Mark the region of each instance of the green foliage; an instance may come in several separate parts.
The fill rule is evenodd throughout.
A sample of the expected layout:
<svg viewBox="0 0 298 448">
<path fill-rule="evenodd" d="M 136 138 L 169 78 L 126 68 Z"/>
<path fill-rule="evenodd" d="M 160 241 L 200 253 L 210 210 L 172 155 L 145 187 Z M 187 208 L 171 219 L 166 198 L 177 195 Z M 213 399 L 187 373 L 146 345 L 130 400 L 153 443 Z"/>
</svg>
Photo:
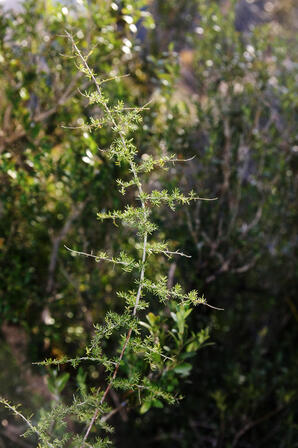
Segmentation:
<svg viewBox="0 0 298 448">
<path fill-rule="evenodd" d="M 218 446 L 291 448 L 297 444 L 297 235 L 297 138 L 295 128 L 295 109 L 297 105 L 295 40 L 286 21 L 295 18 L 292 1 L 269 2 L 275 10 L 261 14 L 267 23 L 251 19 L 250 8 L 261 8 L 261 2 L 222 2 L 198 0 L 123 2 L 90 1 L 86 8 L 75 2 L 71 4 L 26 0 L 23 11 L 0 14 L 0 168 L 0 316 L 17 333 L 22 324 L 28 334 L 19 356 L 2 326 L 7 342 L 0 347 L 1 364 L 0 381 L 9 401 L 22 402 L 25 416 L 33 408 L 32 423 L 35 427 L 55 411 L 57 423 L 69 414 L 65 421 L 81 435 L 67 443 L 80 446 L 85 422 L 97 407 L 117 425 L 117 431 L 110 436 L 119 448 L 142 445 L 166 447 Z M 96 391 L 113 372 L 128 328 L 134 328 L 109 399 L 110 408 L 101 408 Z M 63 32 L 68 23 L 91 68 L 101 91 L 92 91 L 90 78 L 76 72 L 82 61 L 75 60 Z M 131 317 L 137 300 L 142 242 L 144 223 L 151 236 L 147 244 L 146 279 L 142 282 L 143 294 L 138 303 L 139 322 Z M 145 223 L 136 190 L 137 185 L 125 157 L 133 157 L 137 148 L 135 169 L 144 186 L 149 221 Z M 31 360 L 47 359 L 31 369 L 51 390 L 51 400 L 28 376 L 29 366 L 20 367 L 26 355 Z M 187 209 L 174 199 L 193 190 L 204 198 L 219 198 L 211 204 L 194 200 Z M 16 447 L 6 437 L 11 420 L 3 410 L 0 440 L 5 446 Z M 211 303 L 224 307 L 225 312 L 210 314 L 204 296 L 195 291 L 205 291 Z M 179 405 L 168 409 L 169 398 L 157 395 L 163 390 L 175 400 L 182 394 L 185 398 Z M 196 350 L 209 344 L 209 327 L 215 346 L 194 357 Z M 111 117 L 99 110 L 98 98 L 111 109 Z M 66 430 L 53 426 L 56 439 L 62 441 Z M 104 438 L 91 446 L 108 444 L 97 418 L 98 432 Z M 96 224 L 96 217 L 115 213 L 119 215 Z M 124 152 L 118 133 L 120 129 L 125 135 L 127 148 Z M 150 377 L 156 390 L 151 392 L 143 380 Z M 244 6 L 248 23 L 242 26 Z M 58 388 L 67 378 L 71 374 L 63 390 Z M 197 309 L 187 314 L 197 301 Z M 122 325 L 116 320 L 120 312 Z"/>
<path fill-rule="evenodd" d="M 252 26 L 250 31 L 243 33 L 235 29 L 237 8 L 223 8 L 216 2 L 198 1 L 200 16 L 191 29 L 185 30 L 189 45 L 188 51 L 181 54 L 181 78 L 187 82 L 187 88 L 168 97 L 159 113 L 164 119 L 156 119 L 155 140 L 164 139 L 164 151 L 170 152 L 174 149 L 182 158 L 197 156 L 186 168 L 179 165 L 164 175 L 163 185 L 169 190 L 182 183 L 185 189 L 197 188 L 203 196 L 215 196 L 219 199 L 207 208 L 204 203 L 191 204 L 185 213 L 179 209 L 172 220 L 169 214 L 159 222 L 167 239 L 181 239 L 186 252 L 192 256 L 192 270 L 188 270 L 187 261 L 182 258 L 177 261 L 175 274 L 181 283 L 195 289 L 207 291 L 209 300 L 216 304 L 218 299 L 225 311 L 205 320 L 211 327 L 216 350 L 203 351 L 190 376 L 190 384 L 185 383 L 183 393 L 187 398 L 175 415 L 175 422 L 184 422 L 178 428 L 169 422 L 174 418 L 157 413 L 150 418 L 151 428 L 159 425 L 163 428 L 159 433 L 160 446 L 168 447 L 170 442 L 177 446 L 277 446 L 290 447 L 296 445 L 297 427 L 293 422 L 297 417 L 297 390 L 295 348 L 297 337 L 296 293 L 297 289 L 297 237 L 297 200 L 297 158 L 295 121 L 297 104 L 293 87 L 297 78 L 297 59 L 293 51 L 293 40 L 284 39 L 284 32 L 277 22 L 259 26 Z M 181 2 L 172 2 L 168 8 L 179 10 Z M 192 328 L 202 323 L 192 314 Z M 151 437 L 147 431 L 143 437 Z"/>
<path fill-rule="evenodd" d="M 101 120 L 92 119 L 92 127 L 94 131 L 101 128 L 103 124 L 110 126 L 113 132 L 113 139 L 104 154 L 117 165 L 126 164 L 133 179 L 128 182 L 128 186 L 135 186 L 135 202 L 139 202 L 141 206 L 127 205 L 123 211 L 99 212 L 97 215 L 101 222 L 106 219 L 118 220 L 133 230 L 136 236 L 130 243 L 138 255 L 136 260 L 123 250 L 118 257 L 108 257 L 104 251 L 96 255 L 70 250 L 74 255 L 80 254 L 94 258 L 98 261 L 107 261 L 119 266 L 124 272 L 133 272 L 137 288 L 117 294 L 126 301 L 126 311 L 121 313 L 107 312 L 102 325 L 95 325 L 95 332 L 89 345 L 85 346 L 85 356 L 75 358 L 47 359 L 39 364 L 44 366 L 59 365 L 69 363 L 75 368 L 82 362 L 99 362 L 107 374 L 106 385 L 88 391 L 85 386 L 79 388 L 83 394 L 83 403 L 75 398 L 71 407 L 60 404 L 61 399 L 60 395 L 69 379 L 68 372 L 58 376 L 55 369 L 48 380 L 48 386 L 58 404 L 53 406 L 50 412 L 43 411 L 37 425 L 23 417 L 30 427 L 25 436 L 37 434 L 42 446 L 52 448 L 65 445 L 82 448 L 86 446 L 100 447 L 108 446 L 108 439 L 102 437 L 89 441 L 96 425 L 102 432 L 109 433 L 114 430 L 106 422 L 110 409 L 106 404 L 106 398 L 111 389 L 119 389 L 137 393 L 141 414 L 145 413 L 152 407 L 163 408 L 163 401 L 173 404 L 180 398 L 177 394 L 176 377 L 187 377 L 192 367 L 190 363 L 183 362 L 190 357 L 189 346 L 195 353 L 203 343 L 193 344 L 200 335 L 188 335 L 186 320 L 196 304 L 207 304 L 205 299 L 195 291 L 185 294 L 178 283 L 172 290 L 166 287 L 167 277 L 162 277 L 157 284 L 147 278 L 148 257 L 150 253 L 150 263 L 154 263 L 154 254 L 181 255 L 178 251 L 174 252 L 168 251 L 166 243 L 156 243 L 149 238 L 159 228 L 151 219 L 151 203 L 157 207 L 165 203 L 175 210 L 175 203 L 187 204 L 201 198 L 192 191 L 187 195 L 182 194 L 176 187 L 172 193 L 154 190 L 149 194 L 145 192 L 145 186 L 140 175 L 143 169 L 138 160 L 138 151 L 131 134 L 141 121 L 140 113 L 142 109 L 126 112 L 122 103 L 111 104 L 109 98 L 102 93 L 102 82 L 98 81 L 95 72 L 89 68 L 88 56 L 84 56 L 70 33 L 66 31 L 66 36 L 72 45 L 77 67 L 92 83 L 95 90 L 84 93 L 90 104 L 100 108 L 105 118 Z M 150 305 L 146 293 L 155 292 L 157 287 L 159 300 L 174 310 L 169 314 L 159 315 L 159 327 L 152 312 L 147 315 L 148 325 L 140 321 L 139 312 Z M 106 352 L 106 341 L 116 334 L 120 335 L 120 344 L 112 356 Z M 70 415 L 73 421 L 85 424 L 87 429 L 74 431 L 67 431 L 66 419 Z M 14 407 L 3 400 L 3 404 L 19 415 Z M 160 165 L 166 162 L 164 158 L 155 165 Z M 144 326 L 150 332 L 148 336 L 143 330 Z M 153 161 L 150 170 L 155 167 Z"/>
<path fill-rule="evenodd" d="M 30 320 L 35 321 L 48 303 L 49 296 L 55 301 L 56 294 L 74 298 L 69 305 L 73 314 L 81 314 L 78 320 L 84 319 L 77 303 L 78 288 L 70 285 L 69 257 L 60 242 L 80 243 L 80 234 L 86 234 L 87 247 L 102 247 L 106 227 L 102 226 L 96 235 L 86 227 L 87 220 L 93 220 L 96 209 L 120 206 L 115 186 L 107 191 L 106 185 L 112 185 L 112 180 L 125 171 L 108 162 L 98 150 L 110 146 L 111 130 L 106 127 L 103 117 L 97 117 L 95 122 L 90 119 L 89 101 L 78 92 L 79 85 L 83 93 L 89 82 L 80 83 L 81 74 L 77 70 L 62 35 L 66 23 L 75 30 L 81 48 L 90 49 L 89 60 L 95 71 L 107 78 L 107 72 L 116 82 L 106 83 L 106 94 L 115 105 L 114 112 L 118 116 L 125 102 L 133 102 L 137 96 L 140 102 L 150 95 L 144 81 L 134 77 L 129 81 L 124 75 L 137 71 L 143 80 L 143 64 L 138 50 L 133 50 L 138 43 L 135 30 L 137 21 L 143 17 L 142 26 L 150 26 L 150 14 L 139 10 L 146 2 L 139 2 L 131 8 L 113 9 L 110 2 L 88 4 L 88 8 L 75 2 L 70 9 L 58 3 L 26 0 L 23 12 L 1 14 L 0 66 L 1 128 L 0 144 L 1 182 L 1 266 L 1 316 L 31 326 Z M 80 279 L 81 287 L 86 289 L 97 279 L 97 268 L 77 259 L 71 275 Z M 92 135 L 89 131 L 96 125 L 100 129 L 99 122 L 104 128 Z M 60 305 L 56 306 L 50 305 L 52 312 L 58 311 Z M 68 129 L 69 124 L 84 131 Z M 56 268 L 62 265 L 64 274 Z M 91 294 L 98 294 L 95 287 Z M 134 116 L 134 110 L 126 112 Z"/>
</svg>

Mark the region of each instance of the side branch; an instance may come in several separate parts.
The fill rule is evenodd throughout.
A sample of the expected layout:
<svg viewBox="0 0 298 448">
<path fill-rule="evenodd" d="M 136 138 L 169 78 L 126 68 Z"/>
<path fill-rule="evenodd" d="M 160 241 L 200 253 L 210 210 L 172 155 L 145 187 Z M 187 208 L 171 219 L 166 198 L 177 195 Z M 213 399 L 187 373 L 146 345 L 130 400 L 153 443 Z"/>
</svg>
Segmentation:
<svg viewBox="0 0 298 448">
<path fill-rule="evenodd" d="M 1 403 L 7 408 L 13 412 L 13 413 L 19 417 L 27 424 L 31 431 L 37 435 L 41 441 L 45 443 L 49 448 L 55 448 L 53 444 L 47 441 L 43 435 L 43 434 L 38 431 L 35 426 L 33 426 L 29 419 L 26 418 L 22 413 L 18 411 L 16 407 L 12 405 L 5 399 L 0 396 L 0 403 Z"/>
<path fill-rule="evenodd" d="M 91 253 L 86 253 L 81 251 L 77 251 L 68 247 L 65 244 L 64 247 L 72 253 L 78 255 L 82 255 L 88 257 L 93 258 L 97 261 L 103 260 L 101 261 L 106 261 L 110 262 L 114 264 L 118 264 L 126 266 L 130 266 L 133 264 L 133 260 L 132 262 L 128 262 L 122 261 L 112 258 L 102 256 L 99 254 L 100 255 L 95 255 Z"/>
</svg>

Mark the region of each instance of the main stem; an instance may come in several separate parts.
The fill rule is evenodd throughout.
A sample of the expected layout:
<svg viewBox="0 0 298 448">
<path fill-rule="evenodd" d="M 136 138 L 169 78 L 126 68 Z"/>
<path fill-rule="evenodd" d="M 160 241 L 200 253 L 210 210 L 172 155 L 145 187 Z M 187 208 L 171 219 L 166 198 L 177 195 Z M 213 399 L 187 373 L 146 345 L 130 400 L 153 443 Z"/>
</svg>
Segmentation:
<svg viewBox="0 0 298 448">
<path fill-rule="evenodd" d="M 142 252 L 141 267 L 139 279 L 139 284 L 135 303 L 132 314 L 134 316 L 136 315 L 143 288 L 143 283 L 145 272 L 145 266 L 147 251 L 147 244 L 148 234 L 146 230 L 143 235 L 142 246 Z M 111 379 L 106 388 L 100 401 L 100 405 L 102 405 L 106 398 L 112 386 L 113 382 L 117 375 L 121 361 L 122 360 L 128 344 L 130 340 L 132 332 L 132 328 L 129 328 Z M 66 31 L 67 36 L 71 42 L 76 53 L 78 55 L 89 74 L 100 96 L 101 95 L 101 91 L 97 81 L 86 60 L 75 43 L 73 37 Z M 138 190 L 144 217 L 145 221 L 147 218 L 147 211 L 143 197 L 143 191 L 141 183 L 136 170 L 134 162 L 130 160 L 130 168 L 135 180 Z M 83 438 L 83 442 L 80 448 L 84 448 L 85 443 L 94 424 L 99 414 L 99 408 L 97 408 L 94 413 Z M 106 103 L 103 103 L 104 108 L 114 127 L 117 128 L 114 118 L 109 108 Z M 123 147 L 128 153 L 128 150 L 123 132 L 119 131 L 119 136 L 121 140 Z"/>
</svg>

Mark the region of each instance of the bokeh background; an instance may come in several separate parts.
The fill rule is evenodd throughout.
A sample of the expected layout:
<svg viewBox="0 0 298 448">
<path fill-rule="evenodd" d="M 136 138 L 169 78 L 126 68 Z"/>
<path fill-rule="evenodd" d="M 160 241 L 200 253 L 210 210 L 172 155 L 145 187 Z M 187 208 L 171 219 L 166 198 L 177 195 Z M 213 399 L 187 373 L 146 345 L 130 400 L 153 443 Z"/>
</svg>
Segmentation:
<svg viewBox="0 0 298 448">
<path fill-rule="evenodd" d="M 297 188 L 298 153 L 297 130 L 297 10 L 294 0 L 265 1 L 261 0 L 134 0 L 57 2 L 53 0 L 1 1 L 0 6 L 0 309 L 1 314 L 0 377 L 0 394 L 38 415 L 56 400 L 68 400 L 81 382 L 97 385 L 102 380 L 95 366 L 88 367 L 87 375 L 68 366 L 57 371 L 31 364 L 48 357 L 71 356 L 84 348 L 93 330 L 93 323 L 101 321 L 108 309 L 120 310 L 114 290 L 123 288 L 126 278 L 107 266 L 82 257 L 72 257 L 63 244 L 86 251 L 115 250 L 122 244 L 129 244 L 125 229 L 97 223 L 95 213 L 104 208 L 118 208 L 123 202 L 114 180 L 127 174 L 124 167 L 116 167 L 97 150 L 108 146 L 110 138 L 106 130 L 93 135 L 66 126 L 80 126 L 90 114 L 89 107 L 78 91 L 88 87 L 88 82 L 77 73 L 69 44 L 63 36 L 64 29 L 71 30 L 82 50 L 94 49 L 89 63 L 101 77 L 130 74 L 105 88 L 110 98 L 121 99 L 128 105 L 142 105 L 151 100 L 150 108 L 144 112 L 143 124 L 134 136 L 141 154 L 176 154 L 180 158 L 197 157 L 150 179 L 150 186 L 157 188 L 181 186 L 186 190 L 195 189 L 201 196 L 218 197 L 216 202 L 201 202 L 173 213 L 165 209 L 155 217 L 160 227 L 160 235 L 192 255 L 192 259 L 171 260 L 168 265 L 160 258 L 161 270 L 167 270 L 170 286 L 179 280 L 187 290 L 198 289 L 213 305 L 224 308 L 223 312 L 203 308 L 193 314 L 191 324 L 193 331 L 209 326 L 212 344 L 201 350 L 177 387 L 185 397 L 179 406 L 154 409 L 142 416 L 137 409 L 125 409 L 113 419 L 115 445 L 120 448 L 135 446 L 189 448 L 298 448 L 298 337 Z M 21 423 L 0 409 L 0 448 L 33 447 L 34 443 L 18 437 L 25 429 Z M 110 398 L 113 406 L 120 402 L 115 392 Z"/>
</svg>

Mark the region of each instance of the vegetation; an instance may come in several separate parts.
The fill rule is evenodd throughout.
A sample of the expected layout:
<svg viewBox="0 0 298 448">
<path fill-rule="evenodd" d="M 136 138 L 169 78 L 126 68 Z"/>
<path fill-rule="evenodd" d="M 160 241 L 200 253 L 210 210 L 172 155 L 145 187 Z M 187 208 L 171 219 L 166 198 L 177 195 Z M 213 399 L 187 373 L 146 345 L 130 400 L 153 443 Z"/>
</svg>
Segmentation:
<svg viewBox="0 0 298 448">
<path fill-rule="evenodd" d="M 0 374 L 1 395 L 5 397 L 4 404 L 23 403 L 23 416 L 34 410 L 31 429 L 41 435 L 40 446 L 80 446 L 95 412 L 97 420 L 84 442 L 93 447 L 108 443 L 101 429 L 108 430 L 110 421 L 117 429 L 110 437 L 118 448 L 138 444 L 157 447 L 294 447 L 297 442 L 297 241 L 297 146 L 295 126 L 297 63 L 295 66 L 291 2 L 280 3 L 243 26 L 241 4 L 197 1 L 90 2 L 86 8 L 81 2 L 69 5 L 26 0 L 23 12 L 1 14 L 0 69 L 1 126 L 0 145 L 1 182 L 0 299 L 3 342 L 0 352 L 1 361 L 6 367 Z M 1 409 L 0 446 L 36 446 L 34 436 L 22 440 L 17 435 L 26 430 L 21 419 L 16 421 Z M 225 309 L 221 313 L 205 306 L 203 292 L 213 306 Z M 67 29 L 77 46 L 73 52 L 63 30 Z M 142 250 L 146 234 L 151 232 L 143 261 Z M 179 406 L 167 406 L 183 396 Z M 218 199 L 208 203 L 197 197 Z M 46 359 L 41 365 L 28 366 Z"/>
</svg>

